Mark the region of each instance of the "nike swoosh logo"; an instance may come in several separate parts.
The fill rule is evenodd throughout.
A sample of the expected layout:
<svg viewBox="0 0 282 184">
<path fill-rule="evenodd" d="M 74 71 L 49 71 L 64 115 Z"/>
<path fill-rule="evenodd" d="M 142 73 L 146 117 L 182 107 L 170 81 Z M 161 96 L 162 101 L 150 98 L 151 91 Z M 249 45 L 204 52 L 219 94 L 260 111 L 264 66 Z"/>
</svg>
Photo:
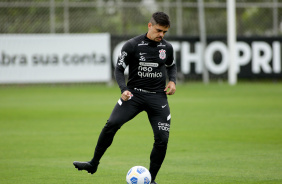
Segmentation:
<svg viewBox="0 0 282 184">
<path fill-rule="evenodd" d="M 162 108 L 164 108 L 168 105 L 166 104 L 167 105 L 162 106 Z"/>
</svg>

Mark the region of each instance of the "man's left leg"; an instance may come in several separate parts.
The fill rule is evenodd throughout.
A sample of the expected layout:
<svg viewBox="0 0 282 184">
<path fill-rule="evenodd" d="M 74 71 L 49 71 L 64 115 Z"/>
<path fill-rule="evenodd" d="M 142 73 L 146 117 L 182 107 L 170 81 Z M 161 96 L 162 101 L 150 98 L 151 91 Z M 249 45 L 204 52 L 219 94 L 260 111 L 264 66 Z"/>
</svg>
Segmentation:
<svg viewBox="0 0 282 184">
<path fill-rule="evenodd" d="M 163 142 L 155 141 L 150 157 L 150 166 L 149 170 L 151 174 L 152 178 L 152 181 L 154 181 L 156 177 L 158 172 L 160 169 L 165 157 L 167 148 L 167 142 Z"/>
<path fill-rule="evenodd" d="M 162 99 L 158 98 L 154 105 L 150 104 L 149 104 L 147 112 L 154 134 L 154 140 L 155 140 L 152 151 L 150 157 L 150 166 L 149 170 L 151 174 L 152 178 L 152 181 L 154 181 L 157 175 L 158 171 L 159 171 L 164 160 L 166 155 L 168 141 L 169 137 L 170 125 L 170 119 L 171 119 L 169 106 L 166 97 L 164 97 L 160 98 Z M 152 101 L 150 101 L 150 103 L 155 103 Z"/>
</svg>

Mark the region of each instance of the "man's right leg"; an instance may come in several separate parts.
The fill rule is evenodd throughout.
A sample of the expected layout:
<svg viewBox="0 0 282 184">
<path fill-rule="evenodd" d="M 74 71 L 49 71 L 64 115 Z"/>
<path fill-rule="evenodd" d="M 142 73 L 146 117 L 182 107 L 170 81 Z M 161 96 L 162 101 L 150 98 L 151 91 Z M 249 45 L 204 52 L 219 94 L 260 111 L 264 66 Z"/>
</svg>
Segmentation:
<svg viewBox="0 0 282 184">
<path fill-rule="evenodd" d="M 139 108 L 136 97 L 132 99 L 127 101 L 123 101 L 120 99 L 113 110 L 111 115 L 109 119 L 104 127 L 101 132 L 95 149 L 94 156 L 91 161 L 87 162 L 75 162 L 73 163 L 75 167 L 79 170 L 85 170 L 92 174 L 96 172 L 100 160 L 106 151 L 108 147 L 112 144 L 113 139 L 116 133 L 124 123 L 125 123 L 134 117 L 143 110 L 139 109 Z"/>
<path fill-rule="evenodd" d="M 87 162 L 78 162 L 76 161 L 73 163 L 75 167 L 79 170 L 85 170 L 89 173 L 94 174 L 97 170 L 99 163 L 100 160 L 107 149 L 112 143 L 114 136 L 117 131 L 121 126 L 120 124 L 113 121 L 109 121 L 111 120 L 109 119 L 104 127 L 101 132 L 95 149 L 94 156 L 91 161 Z M 112 114 L 115 114 L 115 111 L 113 111 Z"/>
</svg>

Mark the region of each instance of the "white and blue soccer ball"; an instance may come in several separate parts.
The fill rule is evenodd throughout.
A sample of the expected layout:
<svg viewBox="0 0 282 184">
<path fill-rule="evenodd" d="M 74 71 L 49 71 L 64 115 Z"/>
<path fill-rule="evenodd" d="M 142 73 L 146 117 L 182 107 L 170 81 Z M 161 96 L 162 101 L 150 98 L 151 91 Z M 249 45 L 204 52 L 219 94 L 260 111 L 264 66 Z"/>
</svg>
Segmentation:
<svg viewBox="0 0 282 184">
<path fill-rule="evenodd" d="M 150 184 L 151 182 L 151 175 L 147 168 L 146 168 L 142 166 L 133 166 L 128 172 L 126 176 L 126 180 L 127 184 Z"/>
</svg>

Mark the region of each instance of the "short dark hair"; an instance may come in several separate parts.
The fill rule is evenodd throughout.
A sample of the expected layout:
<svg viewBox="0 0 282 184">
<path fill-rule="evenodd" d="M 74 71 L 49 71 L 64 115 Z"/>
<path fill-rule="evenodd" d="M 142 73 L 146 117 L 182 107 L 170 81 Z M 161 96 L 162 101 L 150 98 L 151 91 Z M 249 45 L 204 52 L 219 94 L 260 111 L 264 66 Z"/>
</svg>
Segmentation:
<svg viewBox="0 0 282 184">
<path fill-rule="evenodd" d="M 159 24 L 160 26 L 169 27 L 170 27 L 170 22 L 169 17 L 166 13 L 162 12 L 155 12 L 152 16 L 150 22 L 154 25 Z"/>
</svg>

